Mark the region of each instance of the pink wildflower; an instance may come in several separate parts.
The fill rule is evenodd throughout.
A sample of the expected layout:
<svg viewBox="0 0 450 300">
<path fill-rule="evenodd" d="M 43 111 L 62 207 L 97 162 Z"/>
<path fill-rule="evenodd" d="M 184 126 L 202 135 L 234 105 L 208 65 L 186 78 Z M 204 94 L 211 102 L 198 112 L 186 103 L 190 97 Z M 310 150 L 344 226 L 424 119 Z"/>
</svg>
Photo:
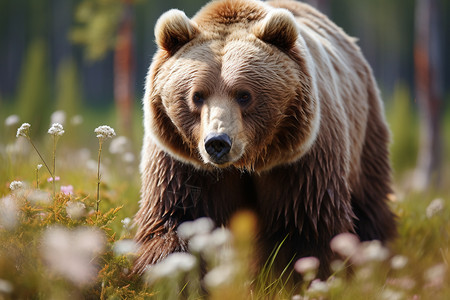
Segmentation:
<svg viewBox="0 0 450 300">
<path fill-rule="evenodd" d="M 55 176 L 55 181 L 59 181 L 60 179 L 60 177 L 59 176 Z M 48 182 L 52 182 L 53 180 L 53 178 L 51 177 L 47 179 Z"/>
<path fill-rule="evenodd" d="M 68 195 L 73 195 L 73 186 L 71 185 L 67 185 L 69 186 L 61 186 L 60 189 L 63 194 Z"/>
</svg>

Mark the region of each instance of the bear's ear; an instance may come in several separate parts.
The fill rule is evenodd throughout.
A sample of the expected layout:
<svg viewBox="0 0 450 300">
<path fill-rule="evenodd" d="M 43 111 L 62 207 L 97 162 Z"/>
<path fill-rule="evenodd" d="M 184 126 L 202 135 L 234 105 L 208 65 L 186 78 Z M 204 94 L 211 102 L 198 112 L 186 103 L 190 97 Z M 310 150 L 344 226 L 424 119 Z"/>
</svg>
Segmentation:
<svg viewBox="0 0 450 300">
<path fill-rule="evenodd" d="M 157 45 L 171 54 L 175 53 L 180 48 L 194 38 L 198 33 L 197 25 L 187 17 L 184 12 L 176 9 L 172 9 L 163 14 L 158 20 L 155 26 L 155 36 Z"/>
<path fill-rule="evenodd" d="M 284 9 L 275 9 L 268 13 L 267 16 L 254 27 L 254 31 L 255 36 L 265 42 L 269 43 L 278 47 L 284 50 L 288 50 L 292 48 L 297 40 L 298 34 L 296 22 L 292 14 L 288 11 Z"/>
</svg>

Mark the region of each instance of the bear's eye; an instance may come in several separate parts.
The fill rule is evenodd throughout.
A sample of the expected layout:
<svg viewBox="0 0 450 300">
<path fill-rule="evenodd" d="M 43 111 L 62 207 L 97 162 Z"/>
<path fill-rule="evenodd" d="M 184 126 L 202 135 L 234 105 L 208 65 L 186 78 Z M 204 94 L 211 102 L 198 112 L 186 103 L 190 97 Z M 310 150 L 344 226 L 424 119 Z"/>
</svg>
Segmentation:
<svg viewBox="0 0 450 300">
<path fill-rule="evenodd" d="M 239 92 L 236 97 L 236 101 L 241 105 L 245 105 L 249 103 L 251 99 L 251 95 L 250 93 L 246 91 L 241 91 L 243 92 Z"/>
<path fill-rule="evenodd" d="M 204 100 L 204 98 L 202 94 L 198 92 L 195 92 L 192 97 L 192 99 L 194 103 L 194 104 L 199 105 L 199 106 L 203 104 Z"/>
</svg>

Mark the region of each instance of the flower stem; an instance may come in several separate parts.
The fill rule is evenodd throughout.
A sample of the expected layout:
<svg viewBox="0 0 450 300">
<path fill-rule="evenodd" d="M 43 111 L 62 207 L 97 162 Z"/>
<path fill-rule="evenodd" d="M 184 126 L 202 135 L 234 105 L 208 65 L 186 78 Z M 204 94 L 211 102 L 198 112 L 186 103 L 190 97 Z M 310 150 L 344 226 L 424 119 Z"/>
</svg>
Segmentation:
<svg viewBox="0 0 450 300">
<path fill-rule="evenodd" d="M 99 210 L 100 194 L 100 165 L 102 146 L 102 142 L 103 141 L 99 140 L 98 161 L 97 178 L 97 193 L 96 208 L 96 212 L 100 211 Z"/>
<path fill-rule="evenodd" d="M 33 147 L 41 159 L 49 173 L 52 177 L 53 178 L 54 176 L 44 159 L 32 141 L 31 138 L 28 138 L 28 139 L 30 143 Z"/>
<path fill-rule="evenodd" d="M 53 147 L 53 177 L 52 175 L 53 181 L 52 179 L 53 187 L 53 197 L 55 197 L 56 192 L 56 188 L 55 184 L 56 184 L 55 180 L 55 176 L 56 154 L 56 148 L 57 138 L 55 134 L 54 137 L 53 142 L 54 140 Z"/>
<path fill-rule="evenodd" d="M 39 189 L 39 170 L 40 169 L 36 168 L 36 189 Z"/>
</svg>

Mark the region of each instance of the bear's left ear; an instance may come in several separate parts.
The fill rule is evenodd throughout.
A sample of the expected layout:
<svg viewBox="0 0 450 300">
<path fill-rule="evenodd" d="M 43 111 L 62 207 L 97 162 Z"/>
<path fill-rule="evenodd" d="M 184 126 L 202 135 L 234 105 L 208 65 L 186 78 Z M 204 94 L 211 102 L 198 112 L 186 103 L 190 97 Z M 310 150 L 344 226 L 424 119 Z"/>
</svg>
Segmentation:
<svg viewBox="0 0 450 300">
<path fill-rule="evenodd" d="M 296 22 L 292 14 L 288 11 L 284 9 L 274 9 L 268 13 L 266 17 L 255 26 L 253 30 L 255 36 L 263 41 L 274 45 L 284 50 L 288 50 L 292 48 L 297 40 L 298 36 L 298 30 L 297 32 Z"/>
<path fill-rule="evenodd" d="M 162 49 L 166 50 L 172 55 L 185 44 L 192 40 L 199 32 L 196 24 L 187 17 L 184 12 L 176 9 L 172 9 L 163 14 L 158 20 L 155 26 L 155 36 L 157 45 Z"/>
</svg>

